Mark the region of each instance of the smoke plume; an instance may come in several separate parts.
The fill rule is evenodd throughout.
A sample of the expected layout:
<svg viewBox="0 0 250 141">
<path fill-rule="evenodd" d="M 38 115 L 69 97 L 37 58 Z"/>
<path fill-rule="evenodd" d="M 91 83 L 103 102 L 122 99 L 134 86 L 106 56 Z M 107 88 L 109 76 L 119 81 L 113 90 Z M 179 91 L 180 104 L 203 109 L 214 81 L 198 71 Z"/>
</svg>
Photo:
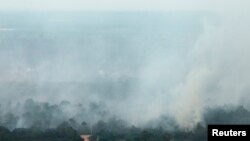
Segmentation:
<svg viewBox="0 0 250 141">
<path fill-rule="evenodd" d="M 33 105 L 32 101 L 24 101 L 31 98 L 37 101 L 58 104 L 64 100 L 69 101 L 71 105 L 57 111 L 61 121 L 72 117 L 76 118 L 79 122 L 83 119 L 96 121 L 100 119 L 108 119 L 108 117 L 117 116 L 131 124 L 142 125 L 160 117 L 166 115 L 173 117 L 181 128 L 190 129 L 204 120 L 204 114 L 207 108 L 229 104 L 242 106 L 249 108 L 249 96 L 248 96 L 250 81 L 248 73 L 250 68 L 248 61 L 250 51 L 248 45 L 250 44 L 249 19 L 247 7 L 242 7 L 230 3 L 223 9 L 217 5 L 207 11 L 153 12 L 142 12 L 66 13 L 48 13 L 44 12 L 30 13 L 14 13 L 1 14 L 0 35 L 0 87 L 1 111 L 7 114 L 9 110 L 21 117 L 27 113 L 27 103 Z M 27 127 L 26 117 L 17 119 L 17 127 Z M 240 1 L 241 4 L 249 2 Z M 47 105 L 47 109 L 53 108 Z M 31 109 L 31 113 L 37 109 Z"/>
</svg>

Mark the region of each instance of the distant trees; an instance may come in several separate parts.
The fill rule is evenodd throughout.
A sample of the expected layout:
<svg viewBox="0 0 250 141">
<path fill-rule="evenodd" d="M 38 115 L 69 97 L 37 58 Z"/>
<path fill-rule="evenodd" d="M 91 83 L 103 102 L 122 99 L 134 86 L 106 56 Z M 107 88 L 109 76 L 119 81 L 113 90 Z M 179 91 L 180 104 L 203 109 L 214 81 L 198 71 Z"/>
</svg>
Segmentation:
<svg viewBox="0 0 250 141">
<path fill-rule="evenodd" d="M 13 130 L 15 128 L 18 121 L 18 117 L 16 116 L 12 113 L 8 113 L 4 115 L 2 119 L 2 126 L 4 126 L 8 128 L 9 129 Z"/>
<path fill-rule="evenodd" d="M 0 126 L 0 140 L 3 141 L 8 141 L 10 139 L 11 135 L 11 133 L 6 127 Z"/>
<path fill-rule="evenodd" d="M 30 128 L 22 128 L 14 129 L 12 132 L 8 130 L 8 129 L 4 127 L 0 127 L 0 140 L 3 141 L 46 141 L 82 141 L 78 133 L 71 127 L 66 123 L 63 123 L 55 129 L 47 129 L 43 131 L 39 130 L 35 130 Z"/>
<path fill-rule="evenodd" d="M 210 109 L 209 108 L 205 115 L 205 119 L 206 123 L 211 124 L 250 124 L 250 112 L 242 106 L 238 106 L 240 107 L 221 107 Z"/>
<path fill-rule="evenodd" d="M 58 127 L 57 126 L 65 121 L 69 121 L 71 126 L 78 130 L 82 126 L 79 124 L 83 121 L 87 122 L 92 121 L 93 123 L 101 119 L 108 119 L 107 116 L 108 114 L 105 107 L 102 103 L 91 103 L 85 107 L 81 105 L 74 105 L 67 101 L 63 101 L 58 104 L 50 104 L 46 102 L 38 102 L 31 99 L 27 99 L 23 104 L 19 103 L 8 106 L 4 106 L 0 105 L 0 125 L 4 126 L 11 130 L 18 127 L 29 128 L 37 128 L 45 130 L 45 129 Z M 6 107 L 10 107 L 7 110 Z"/>
<path fill-rule="evenodd" d="M 182 130 L 175 121 L 174 119 L 166 116 L 153 121 L 143 127 L 132 126 L 123 120 L 113 117 L 107 119 L 107 112 L 103 111 L 100 105 L 92 103 L 89 108 L 93 114 L 106 117 L 93 123 L 81 118 L 86 112 L 81 106 L 76 108 L 81 108 L 82 113 L 78 116 L 68 116 L 62 111 L 66 109 L 70 110 L 70 102 L 64 101 L 57 105 L 51 105 L 47 103 L 39 103 L 32 100 L 27 100 L 24 105 L 25 110 L 21 113 L 21 117 L 17 116 L 15 112 L 9 111 L 3 114 L 0 109 L 0 141 L 83 141 L 80 137 L 81 134 L 92 134 L 93 139 L 100 141 L 174 141 L 206 141 L 206 124 L 250 124 L 250 112 L 242 106 L 236 107 L 219 107 L 212 109 L 207 109 L 204 116 L 204 120 L 201 124 L 197 124 L 193 129 L 187 130 Z M 17 128 L 18 125 L 23 128 Z M 91 115 L 87 116 L 91 118 Z"/>
</svg>

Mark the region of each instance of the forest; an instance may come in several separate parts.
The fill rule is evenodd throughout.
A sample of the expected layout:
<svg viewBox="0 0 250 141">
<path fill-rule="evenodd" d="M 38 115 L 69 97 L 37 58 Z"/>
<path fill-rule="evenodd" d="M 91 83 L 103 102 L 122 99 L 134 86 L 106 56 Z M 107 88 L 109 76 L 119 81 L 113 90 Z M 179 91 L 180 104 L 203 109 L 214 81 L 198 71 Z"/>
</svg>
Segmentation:
<svg viewBox="0 0 250 141">
<path fill-rule="evenodd" d="M 93 123 L 84 120 L 80 122 L 74 117 L 67 119 L 61 118 L 61 122 L 59 119 L 53 119 L 52 113 L 60 113 L 60 105 L 45 103 L 38 103 L 29 98 L 24 105 L 29 106 L 25 108 L 27 110 L 23 112 L 22 117 L 17 116 L 17 114 L 11 112 L 5 113 L 2 112 L 0 117 L 0 141 L 76 141 L 81 141 L 80 135 L 85 134 L 91 134 L 93 140 L 104 141 L 176 141 L 206 141 L 206 130 L 207 124 L 250 124 L 250 112 L 242 106 L 224 106 L 207 109 L 204 115 L 204 121 L 196 125 L 191 129 L 184 129 L 179 126 L 173 118 L 167 116 L 163 116 L 160 118 L 146 124 L 138 126 L 132 125 L 118 117 L 111 117 L 105 120 L 100 119 Z M 18 123 L 21 118 L 26 124 L 19 127 Z M 51 126 L 51 122 L 55 121 L 59 120 L 58 125 Z M 47 106 L 46 110 L 41 110 L 45 107 Z M 99 108 L 99 113 L 103 113 Z M 98 106 L 96 105 L 97 110 Z"/>
</svg>

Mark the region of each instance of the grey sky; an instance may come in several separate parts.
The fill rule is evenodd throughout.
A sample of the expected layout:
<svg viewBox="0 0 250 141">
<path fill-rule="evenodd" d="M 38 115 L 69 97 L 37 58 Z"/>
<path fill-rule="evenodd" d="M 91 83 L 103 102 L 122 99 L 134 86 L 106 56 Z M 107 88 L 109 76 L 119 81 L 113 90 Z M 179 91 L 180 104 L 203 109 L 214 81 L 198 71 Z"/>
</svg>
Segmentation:
<svg viewBox="0 0 250 141">
<path fill-rule="evenodd" d="M 231 10 L 235 8 L 237 9 L 245 7 L 250 3 L 246 0 L 219 0 L 221 1 L 215 0 L 0 0 L 0 10 L 29 10 L 33 11 L 34 10 L 57 11 L 57 10 L 61 11 L 88 10 L 158 10 L 162 11 L 175 10 L 218 10 L 223 9 L 223 10 L 227 9 L 227 8 Z"/>
</svg>

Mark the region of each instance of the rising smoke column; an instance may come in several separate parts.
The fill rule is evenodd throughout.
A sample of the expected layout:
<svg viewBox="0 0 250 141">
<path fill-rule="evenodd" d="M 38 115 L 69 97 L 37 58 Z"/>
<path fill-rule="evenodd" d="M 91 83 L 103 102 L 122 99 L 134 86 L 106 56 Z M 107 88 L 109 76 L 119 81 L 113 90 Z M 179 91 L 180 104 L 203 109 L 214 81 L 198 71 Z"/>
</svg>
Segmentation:
<svg viewBox="0 0 250 141">
<path fill-rule="evenodd" d="M 202 122 L 204 110 L 209 107 L 220 106 L 227 104 L 238 105 L 242 105 L 249 108 L 249 102 L 246 101 L 250 99 L 247 93 L 249 93 L 250 80 L 249 69 L 250 71 L 250 66 L 248 62 L 250 54 L 250 48 L 249 50 L 250 40 L 249 42 L 250 33 L 249 22 L 250 22 L 248 6 L 249 2 L 245 1 L 229 2 L 219 3 L 213 6 L 213 12 L 217 14 L 218 17 L 217 22 L 212 24 L 208 22 L 204 22 L 204 31 L 198 39 L 195 44 L 188 52 L 188 57 L 191 66 L 189 69 L 184 82 L 176 86 L 176 96 L 173 108 L 173 115 L 175 115 L 177 121 L 182 128 L 191 128 L 198 123 Z"/>
</svg>

